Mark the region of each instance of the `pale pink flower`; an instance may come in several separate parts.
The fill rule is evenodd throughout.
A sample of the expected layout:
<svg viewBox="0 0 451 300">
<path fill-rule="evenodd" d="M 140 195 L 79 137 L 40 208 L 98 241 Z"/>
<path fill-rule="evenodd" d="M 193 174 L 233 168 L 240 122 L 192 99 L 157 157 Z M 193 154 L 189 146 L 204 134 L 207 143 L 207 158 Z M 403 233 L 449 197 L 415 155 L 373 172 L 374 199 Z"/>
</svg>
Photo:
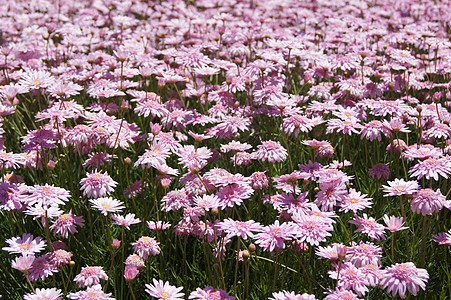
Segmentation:
<svg viewBox="0 0 451 300">
<path fill-rule="evenodd" d="M 183 300 L 184 293 L 180 293 L 180 292 L 183 288 L 184 287 L 179 287 L 171 286 L 168 282 L 164 282 L 161 280 L 156 280 L 154 277 L 153 282 L 153 284 L 147 284 L 145 285 L 146 289 L 145 291 L 151 296 L 159 299 L 172 300 Z"/>
<path fill-rule="evenodd" d="M 410 227 L 403 227 L 404 223 L 404 221 L 402 217 L 399 217 L 384 215 L 383 219 L 386 225 L 386 229 L 392 232 L 395 232 L 407 229 Z"/>
<path fill-rule="evenodd" d="M 117 185 L 117 181 L 116 183 L 106 172 L 104 173 L 98 172 L 97 170 L 90 173 L 86 173 L 87 177 L 80 180 L 81 188 L 82 191 L 84 196 L 96 198 L 103 197 L 112 192 Z"/>
<path fill-rule="evenodd" d="M 75 276 L 74 280 L 79 288 L 85 287 L 89 287 L 93 285 L 96 285 L 100 283 L 100 279 L 104 280 L 108 280 L 108 277 L 104 270 L 99 266 L 85 266 L 87 267 L 83 267 L 79 274 Z"/>
<path fill-rule="evenodd" d="M 155 255 L 159 254 L 161 250 L 159 246 L 159 242 L 157 242 L 155 238 L 150 237 L 146 236 L 143 236 L 136 241 L 136 242 L 130 244 L 133 246 L 135 253 L 136 253 L 141 256 L 146 261 L 150 254 Z"/>
<path fill-rule="evenodd" d="M 113 197 L 101 197 L 103 198 L 92 199 L 88 201 L 92 204 L 93 208 L 97 209 L 103 214 L 104 214 L 106 217 L 108 213 L 113 213 L 122 211 L 123 208 L 125 208 L 122 204 L 124 203 L 120 201 L 112 198 Z"/>
<path fill-rule="evenodd" d="M 40 252 L 45 249 L 46 243 L 41 237 L 34 238 L 34 236 L 30 234 L 24 233 L 21 238 L 19 236 L 6 240 L 6 243 L 9 244 L 9 247 L 3 247 L 2 250 L 7 251 L 11 253 L 18 253 L 24 255 L 33 255 Z"/>
<path fill-rule="evenodd" d="M 412 294 L 416 296 L 421 287 L 424 291 L 426 288 L 426 283 L 430 277 L 428 273 L 425 269 L 417 268 L 411 261 L 406 263 L 396 264 L 392 266 L 387 268 L 383 271 L 381 280 L 380 281 L 380 285 L 382 288 L 387 290 L 387 293 L 391 293 L 394 298 L 398 295 L 402 298 L 404 298 L 407 290 Z"/>
</svg>

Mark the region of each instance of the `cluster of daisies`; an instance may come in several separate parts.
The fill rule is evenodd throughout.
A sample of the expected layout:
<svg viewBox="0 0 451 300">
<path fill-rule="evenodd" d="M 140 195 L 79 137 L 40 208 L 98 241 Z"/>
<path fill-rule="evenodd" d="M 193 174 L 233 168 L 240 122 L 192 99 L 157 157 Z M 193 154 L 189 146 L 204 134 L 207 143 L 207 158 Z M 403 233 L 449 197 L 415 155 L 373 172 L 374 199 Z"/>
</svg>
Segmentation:
<svg viewBox="0 0 451 300">
<path fill-rule="evenodd" d="M 186 259 L 186 248 L 202 251 L 206 259 L 192 270 L 207 266 L 204 288 L 184 286 L 192 291 L 187 299 L 228 299 L 257 297 L 275 300 L 302 299 L 358 299 L 384 291 L 394 297 L 419 294 L 433 277 L 446 276 L 443 270 L 428 268 L 425 256 L 445 252 L 451 244 L 449 185 L 451 173 L 451 78 L 450 7 L 445 1 L 429 2 L 400 0 L 306 1 L 289 0 L 161 1 L 106 0 L 49 2 L 44 0 L 21 2 L 6 0 L 0 12 L 0 207 L 2 228 L 10 228 L 2 246 L 1 261 L 9 260 L 18 280 L 23 279 L 29 290 L 23 297 L 28 300 L 89 299 L 140 299 L 148 295 L 160 299 L 186 299 L 182 288 L 170 284 L 185 279 L 187 262 L 183 262 L 184 276 L 176 274 L 164 249 L 185 251 L 178 260 Z M 293 255 L 321 267 L 306 274 L 313 289 L 301 280 L 296 291 L 286 291 L 290 285 L 277 281 L 279 268 L 298 271 Z M 262 260 L 274 262 L 274 283 L 251 282 L 248 275 Z M 87 264 L 81 252 L 97 257 L 96 265 Z M 444 283 L 434 280 L 435 289 Z M 277 259 L 285 256 L 286 266 Z"/>
</svg>

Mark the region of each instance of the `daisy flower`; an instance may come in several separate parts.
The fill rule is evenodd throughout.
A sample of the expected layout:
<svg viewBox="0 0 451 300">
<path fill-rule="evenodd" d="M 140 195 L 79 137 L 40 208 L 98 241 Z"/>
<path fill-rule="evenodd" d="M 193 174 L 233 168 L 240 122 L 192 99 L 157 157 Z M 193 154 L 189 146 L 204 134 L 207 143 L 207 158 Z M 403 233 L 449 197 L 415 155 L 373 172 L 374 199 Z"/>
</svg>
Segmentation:
<svg viewBox="0 0 451 300">
<path fill-rule="evenodd" d="M 183 300 L 184 293 L 180 293 L 180 291 L 184 288 L 182 287 L 178 287 L 172 286 L 167 282 L 163 282 L 162 280 L 158 280 L 158 282 L 154 277 L 153 282 L 153 284 L 146 284 L 145 287 L 146 287 L 145 291 L 151 296 L 159 299 L 160 300 Z"/>
<path fill-rule="evenodd" d="M 326 291 L 327 296 L 323 299 L 326 300 L 361 300 L 355 293 L 342 287 L 338 288 L 334 289 L 336 290 L 331 290 L 329 289 L 327 293 Z"/>
<path fill-rule="evenodd" d="M 268 251 L 273 252 L 276 247 L 279 249 L 283 249 L 286 247 L 285 242 L 292 240 L 296 233 L 295 227 L 293 223 L 283 223 L 281 225 L 277 219 L 274 224 L 268 226 L 262 227 L 262 232 L 254 236 L 256 243 L 260 245 L 263 248 Z"/>
<path fill-rule="evenodd" d="M 388 185 L 382 185 L 383 191 L 387 194 L 384 194 L 384 197 L 393 196 L 405 195 L 409 195 L 413 194 L 419 189 L 419 185 L 417 181 L 404 181 L 404 179 L 395 179 L 394 181 L 390 181 L 389 180 Z"/>
<path fill-rule="evenodd" d="M 400 231 L 403 230 L 410 228 L 408 227 L 403 227 L 404 223 L 404 221 L 402 217 L 399 217 L 384 215 L 383 219 L 386 225 L 386 229 L 393 233 L 394 232 Z"/>
<path fill-rule="evenodd" d="M 268 300 L 316 300 L 317 298 L 313 295 L 307 294 L 305 293 L 301 295 L 302 294 L 297 294 L 294 292 L 282 291 L 280 292 L 274 292 L 272 295 L 273 298 L 268 298 Z"/>
<path fill-rule="evenodd" d="M 385 269 L 382 273 L 382 277 L 380 281 L 380 285 L 382 288 L 387 290 L 387 293 L 391 293 L 394 298 L 398 295 L 402 298 L 404 298 L 407 290 L 412 294 L 416 296 L 420 288 L 425 290 L 427 282 L 429 278 L 428 272 L 424 269 L 418 268 L 411 262 L 396 264 L 389 267 Z"/>
<path fill-rule="evenodd" d="M 225 232 L 231 236 L 236 236 L 240 237 L 245 240 L 249 237 L 251 238 L 254 236 L 253 232 L 260 232 L 263 227 L 259 223 L 252 220 L 246 221 L 247 222 L 237 221 L 229 218 L 217 224 L 216 227 L 220 230 Z"/>
<path fill-rule="evenodd" d="M 340 204 L 341 208 L 339 210 L 340 212 L 343 211 L 347 213 L 348 211 L 352 211 L 355 213 L 360 210 L 367 209 L 365 208 L 369 208 L 373 205 L 372 204 L 371 202 L 372 198 L 365 198 L 366 194 L 361 194 L 361 192 L 358 192 L 354 189 L 350 189 L 348 195 L 344 198 Z"/>
<path fill-rule="evenodd" d="M 375 219 L 371 217 L 368 217 L 367 214 L 363 214 L 363 218 L 356 215 L 354 219 L 349 221 L 349 223 L 354 224 L 359 226 L 359 228 L 355 231 L 353 232 L 361 232 L 365 233 L 372 239 L 380 240 L 380 238 L 385 239 L 385 234 L 384 229 L 385 229 L 383 225 L 377 223 Z"/>
<path fill-rule="evenodd" d="M 447 232 L 440 233 L 436 235 L 432 235 L 433 241 L 437 242 L 440 245 L 451 245 L 451 230 L 450 230 Z"/>
<path fill-rule="evenodd" d="M 198 288 L 189 295 L 188 299 L 199 300 L 208 300 L 212 299 L 225 300 L 235 300 L 235 297 L 229 295 L 226 291 L 219 289 L 215 289 L 210 286 L 205 287 L 207 288 L 202 289 Z"/>
<path fill-rule="evenodd" d="M 55 206 L 63 204 L 69 200 L 70 194 L 67 190 L 62 188 L 56 187 L 52 185 L 45 184 L 44 186 L 35 185 L 35 186 L 28 189 L 31 194 L 28 198 L 28 205 L 32 205 L 36 203 L 44 208 L 48 208 L 50 206 Z"/>
<path fill-rule="evenodd" d="M 14 261 L 12 261 L 11 266 L 14 269 L 18 270 L 23 273 L 28 273 L 28 271 L 33 263 L 35 259 L 35 256 L 31 255 L 24 255 L 26 256 L 22 256 L 16 257 Z"/>
<path fill-rule="evenodd" d="M 45 241 L 43 241 L 41 237 L 34 238 L 34 236 L 30 234 L 24 233 L 22 236 L 22 238 L 18 236 L 10 239 L 6 240 L 6 243 L 9 244 L 9 247 L 4 247 L 1 249 L 10 253 L 18 253 L 24 255 L 34 255 L 34 253 L 38 253 L 45 249 L 46 245 Z"/>
<path fill-rule="evenodd" d="M 305 241 L 311 245 L 319 245 L 319 242 L 325 241 L 327 237 L 331 235 L 330 231 L 333 231 L 333 227 L 324 218 L 314 214 L 310 215 L 306 215 L 301 213 L 295 213 L 292 218 L 296 225 L 296 234 L 300 242 Z"/>
<path fill-rule="evenodd" d="M 36 293 L 28 294 L 24 295 L 24 300 L 58 300 L 62 299 L 62 290 L 54 288 L 45 289 L 41 289 L 37 288 L 35 292 Z"/>
<path fill-rule="evenodd" d="M 351 263 L 342 263 L 341 266 L 335 264 L 336 270 L 334 271 L 328 271 L 329 274 L 332 279 L 338 280 L 337 285 L 338 288 L 343 288 L 347 290 L 353 289 L 359 296 L 365 295 L 369 291 L 368 287 L 369 283 L 366 276 L 362 273 L 363 272 Z"/>
<path fill-rule="evenodd" d="M 130 244 L 133 246 L 135 253 L 136 253 L 141 256 L 146 261 L 150 254 L 155 255 L 159 254 L 161 250 L 159 246 L 159 242 L 157 242 L 155 238 L 150 237 L 146 236 L 143 236 L 136 241 L 136 242 Z"/>
<path fill-rule="evenodd" d="M 116 183 L 106 172 L 104 173 L 98 172 L 97 170 L 90 173 L 86 173 L 87 177 L 80 180 L 81 188 L 82 191 L 84 196 L 96 198 L 103 197 L 112 192 L 117 185 L 117 181 Z"/>
<path fill-rule="evenodd" d="M 410 201 L 411 208 L 413 212 L 420 214 L 424 216 L 439 212 L 443 208 L 446 203 L 446 197 L 442 194 L 440 190 L 434 191 L 429 188 L 425 189 L 421 189 L 416 192 L 413 197 Z"/>
<path fill-rule="evenodd" d="M 270 141 L 265 141 L 260 145 L 256 147 L 259 149 L 254 152 L 253 153 L 254 159 L 257 159 L 263 161 L 267 161 L 270 163 L 280 162 L 285 160 L 287 158 L 288 154 L 287 150 L 283 147 L 277 142 L 269 140 Z"/>
<path fill-rule="evenodd" d="M 80 291 L 75 293 L 71 293 L 66 297 L 73 300 L 85 300 L 89 299 L 104 300 L 115 300 L 115 298 L 110 297 L 112 293 L 104 293 L 100 284 L 96 284 L 91 287 L 89 287 L 84 291 Z"/>
<path fill-rule="evenodd" d="M 130 227 L 129 226 L 133 224 L 137 224 L 141 222 L 142 221 L 138 218 L 135 219 L 135 214 L 128 214 L 125 216 L 123 216 L 116 214 L 112 215 L 111 214 L 111 218 L 113 219 L 113 224 L 118 225 L 124 227 L 129 230 L 130 230 Z"/>
<path fill-rule="evenodd" d="M 102 198 L 92 199 L 88 201 L 92 204 L 92 207 L 99 210 L 103 214 L 104 214 L 106 217 L 109 212 L 113 213 L 122 211 L 122 209 L 126 206 L 122 206 L 123 202 L 120 201 L 112 198 L 113 197 L 104 197 Z"/>
<path fill-rule="evenodd" d="M 72 234 L 77 233 L 76 224 L 80 227 L 84 227 L 84 220 L 82 216 L 77 216 L 73 215 L 70 210 L 70 212 L 69 213 L 60 215 L 57 220 L 53 222 L 53 223 L 50 227 L 50 229 L 54 231 L 54 235 L 59 235 L 67 239 L 69 231 Z"/>
<path fill-rule="evenodd" d="M 100 283 L 100 279 L 104 280 L 108 280 L 108 277 L 104 270 L 99 266 L 85 266 L 87 267 L 83 267 L 79 274 L 75 276 L 74 280 L 79 288 L 88 287 L 99 284 Z"/>
<path fill-rule="evenodd" d="M 439 175 L 447 179 L 451 173 L 451 166 L 448 160 L 442 159 L 437 159 L 429 158 L 419 162 L 410 169 L 408 173 L 412 173 L 411 176 L 420 179 L 424 177 L 427 179 L 434 178 L 435 182 L 439 180 Z"/>
<path fill-rule="evenodd" d="M 382 178 L 386 180 L 390 177 L 390 169 L 387 165 L 382 163 L 375 164 L 373 168 L 369 169 L 369 175 L 371 178 L 378 179 L 382 179 Z"/>
<path fill-rule="evenodd" d="M 346 261 L 350 262 L 357 267 L 359 267 L 370 264 L 377 265 L 379 266 L 381 263 L 381 257 L 382 257 L 381 253 L 382 251 L 380 247 L 373 244 L 369 242 L 365 243 L 360 241 L 360 244 L 353 243 L 352 246 L 347 249 Z"/>
</svg>

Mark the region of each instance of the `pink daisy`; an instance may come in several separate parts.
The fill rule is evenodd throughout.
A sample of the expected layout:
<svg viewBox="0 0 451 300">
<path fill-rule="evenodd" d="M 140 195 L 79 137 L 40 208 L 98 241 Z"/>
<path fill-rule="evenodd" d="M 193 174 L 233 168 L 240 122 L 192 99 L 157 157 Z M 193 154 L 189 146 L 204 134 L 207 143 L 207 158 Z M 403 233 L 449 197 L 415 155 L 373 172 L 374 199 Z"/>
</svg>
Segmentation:
<svg viewBox="0 0 451 300">
<path fill-rule="evenodd" d="M 237 221 L 229 218 L 217 224 L 216 227 L 220 230 L 226 233 L 231 236 L 236 236 L 240 237 L 245 240 L 249 237 L 253 239 L 254 235 L 253 232 L 258 232 L 262 231 L 263 226 L 257 222 L 250 220 L 245 222 L 241 221 Z"/>
<path fill-rule="evenodd" d="M 314 300 L 318 299 L 313 295 L 304 293 L 305 294 L 297 294 L 294 292 L 283 291 L 279 292 L 276 292 L 272 293 L 272 297 L 274 298 L 267 298 L 270 300 Z"/>
<path fill-rule="evenodd" d="M 383 189 L 383 191 L 387 193 L 383 195 L 385 196 L 383 197 L 394 196 L 405 195 L 409 195 L 413 194 L 419 189 L 419 185 L 417 181 L 404 181 L 404 179 L 397 179 L 397 177 L 394 181 L 390 181 L 389 180 L 388 185 L 382 185 Z"/>
<path fill-rule="evenodd" d="M 137 224 L 141 222 L 142 221 L 138 218 L 135 219 L 135 214 L 128 214 L 125 216 L 123 216 L 116 214 L 112 215 L 111 214 L 111 218 L 113 219 L 113 224 L 118 225 L 124 227 L 129 230 L 130 230 L 130 227 L 129 226 L 133 224 Z"/>
<path fill-rule="evenodd" d="M 151 296 L 157 298 L 161 300 L 183 300 L 184 293 L 180 293 L 180 291 L 184 288 L 182 287 L 178 287 L 172 286 L 167 282 L 163 282 L 162 280 L 158 280 L 158 282 L 155 278 L 153 280 L 153 284 L 147 284 L 145 285 L 146 289 L 145 291 Z"/>
<path fill-rule="evenodd" d="M 444 206 L 446 202 L 446 197 L 442 194 L 440 190 L 434 191 L 429 188 L 425 189 L 421 189 L 416 192 L 413 197 L 410 201 L 412 211 L 416 213 L 421 214 L 424 216 L 439 212 Z"/>
<path fill-rule="evenodd" d="M 96 170 L 91 173 L 86 173 L 87 177 L 80 180 L 81 188 L 82 191 L 84 196 L 96 198 L 103 197 L 112 192 L 117 185 L 117 181 L 116 183 L 107 173 L 101 173 Z"/>
<path fill-rule="evenodd" d="M 381 263 L 381 257 L 382 257 L 381 253 L 382 251 L 380 247 L 373 244 L 369 242 L 365 243 L 361 242 L 358 244 L 353 243 L 351 247 L 348 247 L 347 255 L 346 256 L 346 261 L 350 262 L 357 267 L 359 267 L 370 264 L 377 265 L 379 266 Z"/>
<path fill-rule="evenodd" d="M 87 288 L 86 290 L 68 294 L 67 298 L 74 300 L 86 300 L 90 299 L 101 300 L 115 300 L 115 298 L 110 297 L 111 293 L 104 293 L 100 284 L 97 284 Z"/>
<path fill-rule="evenodd" d="M 230 300 L 235 300 L 235 297 L 229 295 L 226 291 L 219 289 L 215 289 L 210 286 L 208 286 L 203 289 L 197 288 L 196 289 L 196 290 L 190 293 L 188 299 L 199 300 Z"/>
<path fill-rule="evenodd" d="M 100 279 L 104 280 L 108 280 L 108 277 L 104 270 L 99 266 L 85 266 L 87 267 L 83 267 L 79 274 L 75 276 L 74 280 L 79 288 L 88 287 L 99 284 L 100 283 Z"/>
<path fill-rule="evenodd" d="M 113 213 L 122 211 L 122 209 L 126 206 L 122 206 L 123 202 L 120 201 L 112 198 L 113 197 L 101 197 L 103 198 L 91 199 L 88 201 L 91 203 L 93 208 L 97 209 L 103 214 L 104 214 L 106 217 L 108 213 Z"/>
<path fill-rule="evenodd" d="M 353 290 L 360 296 L 365 295 L 369 291 L 368 287 L 369 283 L 366 276 L 362 272 L 362 271 L 350 263 L 342 263 L 341 266 L 335 265 L 336 269 L 335 271 L 328 271 L 329 274 L 332 279 L 338 280 L 337 285 L 338 288 L 342 288 L 348 290 Z"/>
<path fill-rule="evenodd" d="M 69 237 L 68 236 L 68 231 L 72 234 L 77 233 L 76 225 L 80 226 L 78 227 L 83 227 L 84 223 L 84 220 L 82 216 L 77 216 L 73 215 L 70 210 L 70 212 L 69 213 L 60 215 L 57 220 L 53 222 L 53 223 L 50 227 L 50 229 L 54 231 L 54 235 L 59 235 L 65 238 Z"/>
<path fill-rule="evenodd" d="M 295 225 L 292 223 L 283 223 L 281 225 L 277 219 L 274 224 L 268 226 L 262 227 L 262 232 L 255 235 L 254 237 L 257 244 L 258 244 L 267 251 L 273 252 L 275 248 L 279 249 L 283 249 L 286 247 L 285 242 L 292 240 L 296 233 Z"/>
<path fill-rule="evenodd" d="M 331 290 L 329 289 L 327 293 L 326 291 L 327 296 L 323 299 L 326 300 L 361 300 L 355 293 L 349 290 L 345 289 L 341 287 L 342 288 L 336 288 L 335 290 Z"/>
<path fill-rule="evenodd" d="M 59 289 L 54 288 L 42 289 L 37 288 L 35 292 L 36 293 L 28 294 L 24 295 L 24 300 L 58 300 L 62 299 L 62 291 Z"/>
<path fill-rule="evenodd" d="M 439 175 L 447 179 L 451 173 L 451 165 L 448 160 L 444 159 L 437 159 L 429 158 L 419 162 L 410 169 L 408 173 L 412 173 L 411 176 L 420 179 L 424 177 L 427 179 L 434 178 L 437 182 L 439 179 Z"/>
<path fill-rule="evenodd" d="M 429 278 L 428 272 L 424 269 L 418 268 L 411 262 L 396 264 L 389 267 L 384 270 L 380 281 L 380 285 L 382 288 L 387 290 L 387 293 L 391 293 L 394 298 L 397 294 L 402 298 L 404 298 L 407 290 L 412 294 L 416 296 L 420 288 L 425 290 L 427 282 Z"/>
<path fill-rule="evenodd" d="M 340 212 L 343 211 L 345 212 L 352 211 L 355 213 L 360 210 L 367 209 L 365 208 L 369 208 L 373 205 L 370 201 L 373 199 L 371 198 L 365 198 L 366 194 L 361 194 L 361 192 L 358 192 L 354 189 L 350 189 L 348 195 L 344 198 L 340 204 L 341 208 L 339 210 Z"/>
<path fill-rule="evenodd" d="M 265 141 L 260 145 L 256 147 L 259 149 L 254 152 L 253 153 L 254 159 L 257 159 L 263 161 L 267 161 L 270 163 L 280 162 L 285 160 L 287 158 L 288 154 L 287 150 L 283 147 L 277 142 L 273 141 Z"/>
<path fill-rule="evenodd" d="M 136 253 L 141 256 L 146 261 L 150 254 L 154 255 L 155 256 L 159 254 L 161 250 L 159 246 L 159 242 L 157 242 L 155 238 L 150 237 L 146 236 L 143 236 L 136 241 L 136 242 L 130 244 L 133 246 L 135 253 Z"/>
<path fill-rule="evenodd" d="M 45 249 L 46 245 L 45 241 L 38 237 L 34 240 L 34 236 L 30 234 L 24 233 L 22 236 L 22 238 L 18 236 L 10 239 L 6 240 L 6 243 L 9 244 L 9 247 L 4 247 L 1 249 L 10 253 L 18 253 L 24 255 L 33 255 L 40 252 Z"/>
<path fill-rule="evenodd" d="M 329 232 L 333 231 L 333 226 L 331 226 L 330 221 L 325 218 L 319 216 L 314 214 L 308 215 L 301 213 L 295 213 L 292 218 L 296 225 L 296 235 L 301 243 L 305 241 L 311 245 L 319 245 L 320 242 L 325 241 L 327 237 L 333 235 Z"/>
<path fill-rule="evenodd" d="M 403 227 L 404 223 L 404 221 L 402 217 L 399 217 L 384 215 L 383 219 L 386 225 L 386 229 L 390 231 L 391 232 L 395 232 L 403 230 L 410 228 L 408 227 Z"/>
<path fill-rule="evenodd" d="M 50 206 L 55 206 L 63 204 L 69 200 L 70 195 L 69 191 L 62 188 L 56 187 L 52 185 L 45 184 L 44 186 L 35 185 L 35 186 L 30 188 L 29 191 L 32 194 L 28 198 L 28 205 L 32 205 L 36 203 L 44 208 L 48 208 Z"/>
<path fill-rule="evenodd" d="M 451 245 L 451 230 L 447 231 L 449 232 L 445 232 L 434 235 L 432 235 L 433 240 L 439 244 L 440 245 Z"/>
<path fill-rule="evenodd" d="M 28 273 L 29 270 L 33 263 L 35 259 L 35 256 L 33 255 L 24 255 L 26 256 L 22 256 L 16 257 L 14 261 L 12 261 L 11 266 L 14 269 L 18 270 L 23 273 Z"/>
<path fill-rule="evenodd" d="M 356 215 L 353 220 L 349 221 L 349 223 L 354 224 L 359 226 L 359 228 L 355 231 L 353 232 L 362 232 L 366 234 L 372 239 L 380 240 L 380 238 L 385 239 L 385 234 L 384 229 L 386 228 L 382 225 L 377 223 L 375 219 L 371 217 L 368 217 L 367 214 L 363 214 L 363 218 Z"/>
</svg>

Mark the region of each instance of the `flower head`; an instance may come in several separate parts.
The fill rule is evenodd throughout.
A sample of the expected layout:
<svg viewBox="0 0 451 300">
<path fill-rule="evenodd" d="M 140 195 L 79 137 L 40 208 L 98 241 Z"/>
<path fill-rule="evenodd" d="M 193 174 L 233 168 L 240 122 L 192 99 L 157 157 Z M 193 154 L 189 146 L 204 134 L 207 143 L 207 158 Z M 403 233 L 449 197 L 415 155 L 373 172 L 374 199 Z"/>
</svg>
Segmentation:
<svg viewBox="0 0 451 300">
<path fill-rule="evenodd" d="M 184 288 L 182 287 L 178 287 L 172 286 L 167 282 L 163 282 L 162 280 L 158 280 L 158 282 L 154 277 L 153 282 L 153 284 L 147 284 L 145 285 L 146 289 L 145 291 L 151 296 L 159 299 L 160 300 L 183 300 L 184 293 L 180 293 L 180 291 Z"/>
<path fill-rule="evenodd" d="M 406 263 L 396 264 L 392 266 L 387 268 L 383 271 L 381 280 L 380 285 L 384 290 L 385 288 L 389 294 L 390 292 L 394 298 L 398 294 L 401 298 L 404 298 L 407 290 L 415 296 L 416 296 L 420 288 L 425 290 L 427 282 L 429 278 L 428 272 L 424 269 L 417 268 L 411 261 Z"/>
</svg>

